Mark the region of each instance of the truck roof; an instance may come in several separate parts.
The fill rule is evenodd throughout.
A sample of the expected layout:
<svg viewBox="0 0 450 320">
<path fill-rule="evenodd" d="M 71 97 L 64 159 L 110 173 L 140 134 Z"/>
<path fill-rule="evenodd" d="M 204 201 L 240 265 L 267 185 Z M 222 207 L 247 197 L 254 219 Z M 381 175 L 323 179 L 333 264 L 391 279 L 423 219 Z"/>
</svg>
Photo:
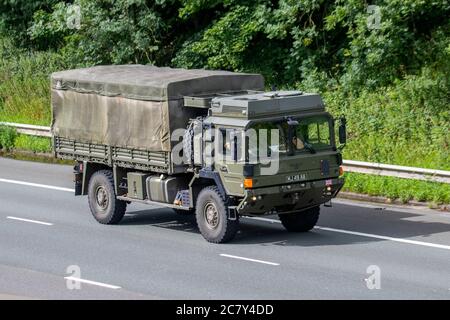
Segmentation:
<svg viewBox="0 0 450 320">
<path fill-rule="evenodd" d="M 237 73 L 225 71 L 216 71 L 195 69 L 191 70 L 145 65 L 114 65 L 112 66 L 100 66 L 56 72 L 52 74 L 52 88 L 59 90 L 70 90 L 85 93 L 93 93 L 108 96 L 120 96 L 137 100 L 163 101 L 183 98 L 188 95 L 198 95 L 250 90 L 264 90 L 264 78 L 258 74 Z"/>
<path fill-rule="evenodd" d="M 325 111 L 325 107 L 321 98 L 318 94 L 310 93 L 304 93 L 300 91 L 275 91 L 271 92 L 264 92 L 230 96 L 218 97 L 212 99 L 211 105 L 212 115 L 217 116 L 231 117 L 249 119 L 255 119 L 263 117 L 286 115 L 294 115 L 299 113 L 312 112 L 321 112 Z"/>
</svg>

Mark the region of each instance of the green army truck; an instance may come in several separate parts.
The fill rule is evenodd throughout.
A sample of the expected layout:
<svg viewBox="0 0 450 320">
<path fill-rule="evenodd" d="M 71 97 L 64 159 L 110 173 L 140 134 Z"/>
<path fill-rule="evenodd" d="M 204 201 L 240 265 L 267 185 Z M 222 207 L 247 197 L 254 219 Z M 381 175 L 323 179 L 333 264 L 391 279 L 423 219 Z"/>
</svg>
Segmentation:
<svg viewBox="0 0 450 320">
<path fill-rule="evenodd" d="M 122 220 L 128 203 L 137 202 L 168 207 L 181 214 L 195 214 L 199 230 L 207 241 L 218 243 L 230 241 L 237 234 L 240 216 L 258 216 L 277 213 L 283 225 L 290 232 L 304 232 L 313 228 L 319 217 L 320 204 L 328 204 L 343 186 L 341 149 L 346 140 L 345 118 L 335 119 L 327 112 L 319 95 L 297 91 L 278 91 L 264 92 L 264 78 L 260 75 L 218 71 L 177 69 L 138 65 L 115 66 L 101 66 L 53 73 L 51 78 L 53 151 L 56 158 L 76 160 L 74 170 L 75 196 L 87 195 L 90 209 L 95 219 L 102 224 L 116 224 Z M 334 141 L 338 134 L 339 145 Z"/>
</svg>

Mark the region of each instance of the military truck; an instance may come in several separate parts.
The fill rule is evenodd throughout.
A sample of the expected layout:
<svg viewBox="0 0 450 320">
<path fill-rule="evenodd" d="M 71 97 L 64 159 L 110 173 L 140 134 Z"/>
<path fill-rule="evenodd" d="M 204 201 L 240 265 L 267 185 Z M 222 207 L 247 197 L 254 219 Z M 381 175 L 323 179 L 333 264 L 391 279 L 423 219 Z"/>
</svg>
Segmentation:
<svg viewBox="0 0 450 320">
<path fill-rule="evenodd" d="M 127 205 L 133 202 L 158 205 L 170 208 L 181 214 L 194 214 L 200 232 L 207 241 L 217 243 L 229 242 L 237 234 L 240 217 L 278 214 L 283 226 L 290 232 L 306 232 L 313 228 L 319 217 L 320 205 L 328 203 L 335 197 L 343 185 L 341 149 L 346 139 L 345 118 L 335 119 L 326 111 L 323 102 L 318 94 L 295 91 L 266 91 L 262 75 L 218 71 L 177 69 L 138 65 L 112 65 L 56 72 L 51 75 L 53 152 L 56 158 L 75 160 L 74 179 L 76 196 L 87 195 L 92 216 L 101 224 L 118 224 L 124 216 Z M 335 141 L 336 133 L 339 137 L 339 146 Z"/>
</svg>

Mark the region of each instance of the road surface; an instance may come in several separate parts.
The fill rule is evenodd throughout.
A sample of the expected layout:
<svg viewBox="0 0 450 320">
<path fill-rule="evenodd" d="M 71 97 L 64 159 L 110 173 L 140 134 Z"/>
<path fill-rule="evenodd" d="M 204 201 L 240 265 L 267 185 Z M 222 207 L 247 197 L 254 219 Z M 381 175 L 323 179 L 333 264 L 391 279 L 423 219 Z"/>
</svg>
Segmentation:
<svg viewBox="0 0 450 320">
<path fill-rule="evenodd" d="M 306 234 L 286 233 L 275 216 L 259 219 L 241 218 L 241 231 L 233 243 L 218 245 L 207 243 L 198 232 L 193 216 L 179 216 L 169 209 L 134 204 L 129 205 L 127 213 L 121 224 L 113 226 L 100 225 L 90 215 L 86 197 L 73 197 L 72 168 L 68 166 L 27 162 L 0 158 L 0 299 L 450 299 L 450 214 L 423 209 L 399 208 L 337 200 L 331 208 L 322 208 L 318 228 Z"/>
</svg>

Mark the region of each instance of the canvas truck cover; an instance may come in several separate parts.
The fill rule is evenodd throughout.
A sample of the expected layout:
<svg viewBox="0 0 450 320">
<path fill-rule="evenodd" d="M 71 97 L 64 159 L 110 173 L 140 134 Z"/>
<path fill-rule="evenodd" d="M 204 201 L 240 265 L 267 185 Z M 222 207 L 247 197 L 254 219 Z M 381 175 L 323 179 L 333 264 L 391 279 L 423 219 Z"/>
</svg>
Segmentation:
<svg viewBox="0 0 450 320">
<path fill-rule="evenodd" d="M 51 77 L 52 105 L 52 132 L 54 136 L 85 142 L 154 151 L 170 151 L 174 142 L 170 142 L 170 133 L 179 128 L 186 128 L 189 119 L 195 117 L 199 111 L 192 108 L 183 108 L 183 96 L 202 95 L 247 90 L 264 90 L 264 81 L 262 75 L 236 73 L 224 71 L 192 70 L 165 68 L 140 65 L 118 65 L 116 66 L 99 66 L 90 68 L 70 70 L 53 73 Z"/>
</svg>

